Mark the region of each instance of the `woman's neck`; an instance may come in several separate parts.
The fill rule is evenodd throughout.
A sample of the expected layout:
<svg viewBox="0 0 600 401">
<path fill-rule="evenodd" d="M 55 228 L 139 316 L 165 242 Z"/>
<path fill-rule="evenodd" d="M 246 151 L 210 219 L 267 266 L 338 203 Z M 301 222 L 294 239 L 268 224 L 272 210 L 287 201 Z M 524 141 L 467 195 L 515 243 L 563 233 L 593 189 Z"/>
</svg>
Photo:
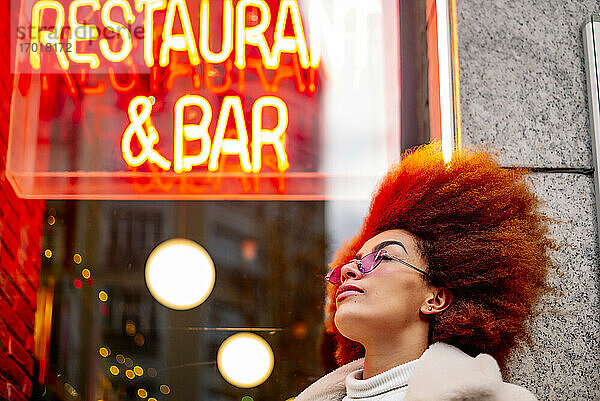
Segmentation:
<svg viewBox="0 0 600 401">
<path fill-rule="evenodd" d="M 412 333 L 405 330 L 395 336 L 385 335 L 372 343 L 365 344 L 365 359 L 363 371 L 363 379 L 367 379 L 376 375 L 384 372 L 394 367 L 419 358 L 428 347 L 428 330 L 423 334 L 418 329 L 410 331 L 417 331 Z"/>
</svg>

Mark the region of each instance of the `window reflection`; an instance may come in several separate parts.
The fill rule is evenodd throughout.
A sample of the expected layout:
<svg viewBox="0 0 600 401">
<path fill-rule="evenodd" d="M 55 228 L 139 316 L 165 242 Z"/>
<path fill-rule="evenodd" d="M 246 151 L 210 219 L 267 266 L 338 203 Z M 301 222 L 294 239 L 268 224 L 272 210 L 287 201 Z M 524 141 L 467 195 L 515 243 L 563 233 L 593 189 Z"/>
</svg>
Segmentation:
<svg viewBox="0 0 600 401">
<path fill-rule="evenodd" d="M 325 207 L 323 202 L 64 202 L 48 202 L 48 213 L 43 248 L 53 254 L 42 261 L 42 293 L 52 292 L 44 302 L 51 304 L 51 318 L 45 325 L 47 334 L 39 342 L 49 341 L 43 381 L 47 386 L 46 400 L 82 399 L 107 400 L 239 400 L 244 399 L 263 400 L 286 399 L 296 394 L 323 372 L 319 352 L 323 303 L 323 277 L 326 267 Z M 193 309 L 180 311 L 167 308 L 153 298 L 144 282 L 145 263 L 151 251 L 162 242 L 175 237 L 191 239 L 206 249 L 214 261 L 216 277 L 213 291 L 203 303 Z M 263 339 L 272 349 L 275 367 L 264 383 L 248 388 L 237 387 L 224 378 L 217 365 L 217 352 L 225 341 L 240 333 L 250 333 Z"/>
</svg>

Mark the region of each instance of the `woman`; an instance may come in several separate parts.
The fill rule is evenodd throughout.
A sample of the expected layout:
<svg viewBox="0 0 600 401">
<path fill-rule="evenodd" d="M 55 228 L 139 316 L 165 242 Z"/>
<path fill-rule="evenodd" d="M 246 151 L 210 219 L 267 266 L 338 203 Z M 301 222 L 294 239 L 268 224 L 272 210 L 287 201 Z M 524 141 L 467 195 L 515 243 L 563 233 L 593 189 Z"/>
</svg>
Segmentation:
<svg viewBox="0 0 600 401">
<path fill-rule="evenodd" d="M 335 338 L 337 364 L 342 366 L 311 385 L 297 397 L 295 401 L 344 400 L 378 401 L 495 400 L 536 400 L 535 396 L 524 388 L 503 382 L 499 366 L 503 369 L 509 352 L 519 340 L 529 340 L 524 324 L 539 296 L 549 288 L 545 282 L 546 273 L 552 265 L 547 252 L 553 245 L 548 238 L 546 221 L 537 208 L 539 203 L 524 180 L 524 172 L 502 169 L 489 154 L 475 151 L 456 152 L 449 163 L 444 162 L 439 143 L 421 147 L 408 155 L 388 173 L 374 197 L 360 233 L 337 253 L 328 277 L 327 333 Z"/>
</svg>

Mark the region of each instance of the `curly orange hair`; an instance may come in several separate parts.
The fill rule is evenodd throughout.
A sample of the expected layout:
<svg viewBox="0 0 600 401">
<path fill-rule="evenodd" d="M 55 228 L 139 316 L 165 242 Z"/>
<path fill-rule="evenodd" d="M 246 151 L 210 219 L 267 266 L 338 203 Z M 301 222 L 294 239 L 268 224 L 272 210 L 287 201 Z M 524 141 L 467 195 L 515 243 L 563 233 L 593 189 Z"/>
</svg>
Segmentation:
<svg viewBox="0 0 600 401">
<path fill-rule="evenodd" d="M 554 266 L 548 254 L 554 243 L 547 237 L 548 230 L 547 219 L 539 211 L 539 202 L 524 180 L 525 171 L 502 169 L 489 153 L 472 150 L 465 150 L 454 153 L 449 163 L 444 162 L 440 145 L 436 143 L 418 148 L 405 155 L 400 163 L 393 167 L 383 180 L 371 203 L 370 209 L 359 234 L 337 252 L 331 266 L 347 262 L 355 255 L 365 241 L 381 232 L 392 229 L 405 229 L 419 238 L 418 244 L 427 262 L 428 275 L 426 279 L 430 285 L 449 288 L 455 299 L 448 309 L 434 316 L 430 322 L 429 343 L 440 341 L 456 346 L 472 356 L 483 352 L 493 355 L 503 368 L 509 352 L 519 339 L 531 341 L 524 324 L 539 296 L 551 288 L 544 282 L 548 269 Z M 326 308 L 326 331 L 336 339 L 336 360 L 340 365 L 364 355 L 364 350 L 361 345 L 343 337 L 334 326 L 335 303 L 334 298 L 335 286 L 328 286 L 328 300 Z"/>
</svg>

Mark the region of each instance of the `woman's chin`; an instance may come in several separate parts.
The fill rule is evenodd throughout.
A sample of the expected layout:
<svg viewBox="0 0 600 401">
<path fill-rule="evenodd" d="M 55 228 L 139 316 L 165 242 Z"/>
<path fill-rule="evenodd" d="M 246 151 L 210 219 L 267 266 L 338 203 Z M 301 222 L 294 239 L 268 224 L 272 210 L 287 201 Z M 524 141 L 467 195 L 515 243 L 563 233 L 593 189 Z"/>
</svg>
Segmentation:
<svg viewBox="0 0 600 401">
<path fill-rule="evenodd" d="M 364 308 L 362 309 L 357 305 L 348 303 L 339 305 L 336 311 L 334 322 L 339 332 L 345 337 L 354 341 L 359 341 L 360 334 L 365 332 L 364 327 L 368 324 L 369 316 L 365 313 Z"/>
</svg>

